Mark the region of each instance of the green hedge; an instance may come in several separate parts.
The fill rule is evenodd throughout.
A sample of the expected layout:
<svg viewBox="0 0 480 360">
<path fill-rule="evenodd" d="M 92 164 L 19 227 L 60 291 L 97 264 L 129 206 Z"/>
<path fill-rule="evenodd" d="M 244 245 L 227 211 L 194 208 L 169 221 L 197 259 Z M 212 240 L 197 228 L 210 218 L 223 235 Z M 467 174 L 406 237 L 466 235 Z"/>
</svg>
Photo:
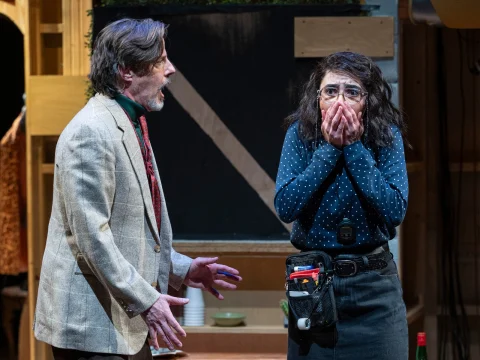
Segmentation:
<svg viewBox="0 0 480 360">
<path fill-rule="evenodd" d="M 311 4 L 360 4 L 360 0 L 272 0 L 268 1 L 256 0 L 102 0 L 101 2 L 102 6 L 125 5 L 147 5 L 156 4 L 163 5 L 167 4 L 190 5 L 265 5 L 288 4 L 292 5 Z"/>
</svg>

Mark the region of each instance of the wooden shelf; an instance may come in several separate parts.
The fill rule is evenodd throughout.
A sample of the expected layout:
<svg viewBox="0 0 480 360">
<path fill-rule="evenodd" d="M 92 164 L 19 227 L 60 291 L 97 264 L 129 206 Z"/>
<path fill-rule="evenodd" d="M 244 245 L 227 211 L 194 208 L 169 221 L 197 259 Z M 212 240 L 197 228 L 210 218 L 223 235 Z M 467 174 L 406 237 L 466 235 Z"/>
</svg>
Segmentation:
<svg viewBox="0 0 480 360">
<path fill-rule="evenodd" d="M 243 360 L 247 359 L 256 360 L 286 360 L 286 354 L 273 354 L 267 353 L 263 354 L 259 353 L 225 353 L 220 353 L 186 353 L 188 354 L 180 359 L 205 360 Z"/>
<path fill-rule="evenodd" d="M 244 241 L 240 240 L 236 241 L 194 240 L 173 240 L 173 246 L 177 252 L 184 253 L 193 253 L 197 254 L 202 253 L 206 253 L 218 255 L 223 254 L 240 254 L 244 253 L 263 254 L 289 254 L 300 251 L 293 247 L 289 240 L 271 241 L 266 240 L 264 241 Z"/>
<path fill-rule="evenodd" d="M 214 334 L 218 333 L 227 334 L 287 334 L 288 330 L 282 326 L 284 325 L 267 325 L 263 326 L 257 325 L 237 326 L 233 327 L 224 327 L 209 325 L 199 327 L 195 327 L 183 326 L 183 327 L 187 334 Z"/>
<path fill-rule="evenodd" d="M 45 24 L 40 24 L 40 33 L 47 34 L 59 34 L 63 33 L 63 24 L 53 24 L 55 23 L 49 24 L 47 24 L 43 23 Z"/>
<path fill-rule="evenodd" d="M 463 166 L 461 163 L 450 163 L 450 171 L 453 172 L 460 172 L 462 169 L 462 172 L 480 172 L 480 162 L 463 162 Z"/>
</svg>

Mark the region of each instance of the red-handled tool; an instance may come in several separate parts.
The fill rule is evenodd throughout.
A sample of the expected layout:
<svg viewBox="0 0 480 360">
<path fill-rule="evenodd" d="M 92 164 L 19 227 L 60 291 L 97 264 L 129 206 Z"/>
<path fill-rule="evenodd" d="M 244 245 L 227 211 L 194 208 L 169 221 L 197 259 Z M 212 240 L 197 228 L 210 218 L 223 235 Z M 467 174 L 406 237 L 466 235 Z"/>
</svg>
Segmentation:
<svg viewBox="0 0 480 360">
<path fill-rule="evenodd" d="M 317 267 L 316 269 L 300 271 L 294 272 L 290 274 L 290 280 L 292 280 L 298 278 L 307 278 L 309 277 L 314 279 L 312 280 L 318 280 L 319 269 Z"/>
</svg>

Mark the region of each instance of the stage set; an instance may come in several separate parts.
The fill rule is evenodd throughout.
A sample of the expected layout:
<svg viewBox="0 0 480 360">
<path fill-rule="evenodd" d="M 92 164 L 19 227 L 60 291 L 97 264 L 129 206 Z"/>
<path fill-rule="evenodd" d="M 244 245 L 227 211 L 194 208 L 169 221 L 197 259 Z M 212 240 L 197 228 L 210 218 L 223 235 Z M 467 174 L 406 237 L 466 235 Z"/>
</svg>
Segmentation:
<svg viewBox="0 0 480 360">
<path fill-rule="evenodd" d="M 206 294 L 185 289 L 170 294 L 194 298 L 200 318 L 188 319 L 188 307 L 173 310 L 187 333 L 180 353 L 170 355 L 153 350 L 154 358 L 217 359 L 286 359 L 287 335 L 285 308 L 285 258 L 298 251 L 289 242 L 291 226 L 280 221 L 274 207 L 275 184 L 285 132 L 281 121 L 298 106 L 300 91 L 317 61 L 337 51 L 354 51 L 374 58 L 393 90 L 393 102 L 401 109 L 408 125 L 408 139 L 412 147 L 405 149 L 410 190 L 407 215 L 389 246 L 397 264 L 407 311 L 410 359 L 415 359 L 417 332 L 426 331 L 430 359 L 451 359 L 459 344 L 470 349 L 470 359 L 480 358 L 478 240 L 479 214 L 479 189 L 480 79 L 480 7 L 474 0 L 459 10 L 452 1 L 391 0 L 278 2 L 222 1 L 58 0 L 0 0 L 0 64 L 7 77 L 0 91 L 4 109 L 1 122 L 0 169 L 0 252 L 2 341 L 0 359 L 52 360 L 51 347 L 35 339 L 32 329 L 40 273 L 52 203 L 55 147 L 60 133 L 93 94 L 88 81 L 91 45 L 102 28 L 122 17 L 151 18 L 169 24 L 166 47 L 176 72 L 167 90 L 164 110 L 148 115 L 151 140 L 159 168 L 173 230 L 174 250 L 191 257 L 219 255 L 222 262 L 240 270 L 243 280 L 235 292 L 226 291 L 223 303 Z"/>
</svg>

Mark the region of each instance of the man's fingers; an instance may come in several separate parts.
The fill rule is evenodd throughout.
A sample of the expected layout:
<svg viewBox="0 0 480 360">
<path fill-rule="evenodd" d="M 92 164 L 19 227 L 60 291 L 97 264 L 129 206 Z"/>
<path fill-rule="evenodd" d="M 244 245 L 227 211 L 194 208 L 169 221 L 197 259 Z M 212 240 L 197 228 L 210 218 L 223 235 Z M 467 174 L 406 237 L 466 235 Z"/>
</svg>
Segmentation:
<svg viewBox="0 0 480 360">
<path fill-rule="evenodd" d="M 227 274 L 223 274 L 228 276 L 230 275 L 234 275 L 231 278 L 235 280 L 241 280 L 241 277 L 239 276 L 239 272 L 237 269 L 221 264 L 215 264 L 217 265 L 212 265 L 211 269 L 214 269 L 216 273 L 222 272 Z"/>
<path fill-rule="evenodd" d="M 172 314 L 168 316 L 167 316 L 166 320 L 169 326 L 175 330 L 177 334 L 178 334 L 182 337 L 186 337 L 186 333 L 185 331 L 180 325 L 177 321 Z"/>
<path fill-rule="evenodd" d="M 182 347 L 183 345 L 174 333 L 167 322 L 161 322 L 160 325 L 163 332 L 170 343 L 173 349 L 173 345 L 172 344 L 176 345 L 178 347 Z"/>
<path fill-rule="evenodd" d="M 207 265 L 214 264 L 218 259 L 218 257 L 213 257 L 207 258 L 203 257 L 199 257 L 195 259 L 197 265 Z"/>
<path fill-rule="evenodd" d="M 218 292 L 215 288 L 211 287 L 210 287 L 206 289 L 208 290 L 206 291 L 209 291 L 212 295 L 216 297 L 217 299 L 222 300 L 224 299 L 223 295 Z"/>
<path fill-rule="evenodd" d="M 218 280 L 214 280 L 214 282 L 215 284 L 220 286 L 226 289 L 232 289 L 232 290 L 237 288 L 238 287 L 234 284 L 232 284 L 223 280 L 217 279 Z"/>
<path fill-rule="evenodd" d="M 162 340 L 170 350 L 174 350 L 174 347 L 172 343 L 168 337 L 165 334 L 161 326 L 159 325 L 157 325 L 157 330 L 158 334 L 161 338 Z"/>
<path fill-rule="evenodd" d="M 157 334 L 152 325 L 149 325 L 148 328 L 150 340 L 153 347 L 157 350 L 159 349 L 158 341 L 157 338 Z"/>
<path fill-rule="evenodd" d="M 163 295 L 166 301 L 171 305 L 184 305 L 188 303 L 189 301 L 189 299 L 187 298 L 183 298 L 175 297 L 168 295 Z"/>
</svg>

